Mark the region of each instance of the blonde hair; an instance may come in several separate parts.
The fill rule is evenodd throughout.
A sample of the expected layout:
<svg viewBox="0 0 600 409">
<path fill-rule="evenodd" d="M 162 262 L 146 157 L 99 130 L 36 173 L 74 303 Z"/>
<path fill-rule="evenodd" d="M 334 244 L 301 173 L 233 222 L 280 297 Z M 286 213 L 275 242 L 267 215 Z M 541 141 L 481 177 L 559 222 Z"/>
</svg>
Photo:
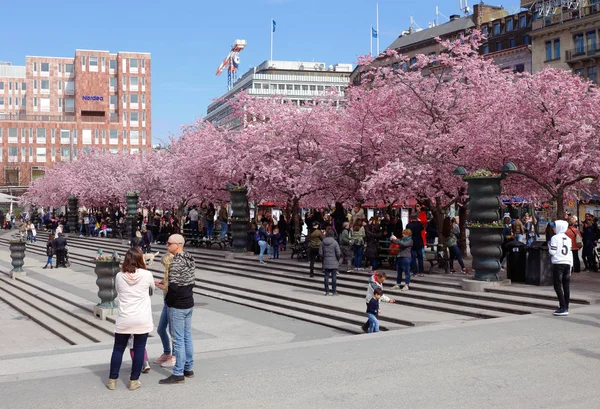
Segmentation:
<svg viewBox="0 0 600 409">
<path fill-rule="evenodd" d="M 410 229 L 404 229 L 402 232 L 403 237 L 405 234 L 408 238 L 408 236 L 412 236 L 412 230 Z"/>
</svg>

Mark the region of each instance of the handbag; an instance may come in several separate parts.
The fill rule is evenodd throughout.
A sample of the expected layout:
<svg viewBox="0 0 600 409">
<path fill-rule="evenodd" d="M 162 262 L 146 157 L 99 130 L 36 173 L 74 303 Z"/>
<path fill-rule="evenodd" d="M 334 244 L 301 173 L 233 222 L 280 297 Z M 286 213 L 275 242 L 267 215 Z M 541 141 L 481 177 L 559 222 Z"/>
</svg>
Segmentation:
<svg viewBox="0 0 600 409">
<path fill-rule="evenodd" d="M 582 248 L 584 244 L 582 238 L 582 237 L 578 230 L 572 228 L 573 233 L 574 231 L 576 246 L 580 249 Z"/>
</svg>

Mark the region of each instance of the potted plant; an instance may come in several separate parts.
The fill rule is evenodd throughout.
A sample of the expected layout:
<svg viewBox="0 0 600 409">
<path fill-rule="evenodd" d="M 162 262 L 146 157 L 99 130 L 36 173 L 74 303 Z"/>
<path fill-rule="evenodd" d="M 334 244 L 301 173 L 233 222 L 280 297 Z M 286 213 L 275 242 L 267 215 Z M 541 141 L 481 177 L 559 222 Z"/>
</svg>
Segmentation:
<svg viewBox="0 0 600 409">
<path fill-rule="evenodd" d="M 9 241 L 10 256 L 12 260 L 11 263 L 12 267 L 11 274 L 18 273 L 25 274 L 23 269 L 26 247 L 26 242 L 23 237 L 19 235 L 15 235 Z"/>
<path fill-rule="evenodd" d="M 100 308 L 111 309 L 117 308 L 114 301 L 116 297 L 115 280 L 116 276 L 120 269 L 119 268 L 121 259 L 116 252 L 111 256 L 102 255 L 102 250 L 98 249 L 98 255 L 94 258 L 95 266 L 94 270 L 97 277 L 96 283 L 99 289 L 98 294 L 101 302 L 96 306 Z"/>
</svg>

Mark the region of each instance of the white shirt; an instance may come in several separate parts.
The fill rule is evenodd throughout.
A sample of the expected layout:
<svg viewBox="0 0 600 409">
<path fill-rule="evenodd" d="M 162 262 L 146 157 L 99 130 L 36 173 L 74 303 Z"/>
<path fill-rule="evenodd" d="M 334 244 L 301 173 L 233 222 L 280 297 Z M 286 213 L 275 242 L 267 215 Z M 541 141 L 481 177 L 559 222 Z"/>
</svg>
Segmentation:
<svg viewBox="0 0 600 409">
<path fill-rule="evenodd" d="M 139 269 L 134 273 L 127 273 L 119 272 L 116 277 L 115 285 L 117 293 L 117 300 L 119 304 L 119 313 L 116 320 L 115 329 L 115 333 L 126 334 L 145 334 L 150 332 L 154 329 L 151 306 L 150 289 L 155 290 L 154 278 L 149 270 Z"/>
</svg>

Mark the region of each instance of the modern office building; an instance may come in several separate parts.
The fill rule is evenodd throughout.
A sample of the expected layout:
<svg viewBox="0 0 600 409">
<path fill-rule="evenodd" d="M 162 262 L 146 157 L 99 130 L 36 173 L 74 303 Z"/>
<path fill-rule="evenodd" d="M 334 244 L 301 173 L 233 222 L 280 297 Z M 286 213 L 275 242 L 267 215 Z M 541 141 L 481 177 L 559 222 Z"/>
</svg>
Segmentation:
<svg viewBox="0 0 600 409">
<path fill-rule="evenodd" d="M 208 106 L 206 120 L 217 126 L 226 126 L 235 128 L 240 126 L 239 120 L 232 117 L 232 111 L 229 100 L 240 92 L 245 91 L 250 95 L 260 97 L 268 97 L 275 94 L 283 96 L 297 105 L 304 105 L 309 101 L 332 90 L 342 97 L 349 82 L 349 77 L 353 69 L 353 64 L 339 64 L 327 66 L 321 62 L 303 62 L 267 60 L 258 66 L 251 69 L 235 82 L 233 88 Z"/>
<path fill-rule="evenodd" d="M 45 169 L 56 162 L 76 160 L 79 153 L 95 149 L 103 151 L 131 153 L 151 151 L 151 66 L 150 53 L 122 52 L 114 54 L 107 51 L 87 50 L 76 50 L 73 58 L 27 56 L 25 66 L 16 66 L 9 63 L 0 63 L 0 191 L 10 190 L 14 193 L 26 186 L 34 179 L 43 175 Z"/>
<path fill-rule="evenodd" d="M 571 71 L 584 77 L 598 85 L 598 72 L 600 61 L 600 0 L 561 1 L 557 0 L 521 0 L 521 6 L 531 9 L 534 19 L 532 26 L 533 50 L 533 72 L 538 72 L 547 67 L 559 68 Z"/>
</svg>

